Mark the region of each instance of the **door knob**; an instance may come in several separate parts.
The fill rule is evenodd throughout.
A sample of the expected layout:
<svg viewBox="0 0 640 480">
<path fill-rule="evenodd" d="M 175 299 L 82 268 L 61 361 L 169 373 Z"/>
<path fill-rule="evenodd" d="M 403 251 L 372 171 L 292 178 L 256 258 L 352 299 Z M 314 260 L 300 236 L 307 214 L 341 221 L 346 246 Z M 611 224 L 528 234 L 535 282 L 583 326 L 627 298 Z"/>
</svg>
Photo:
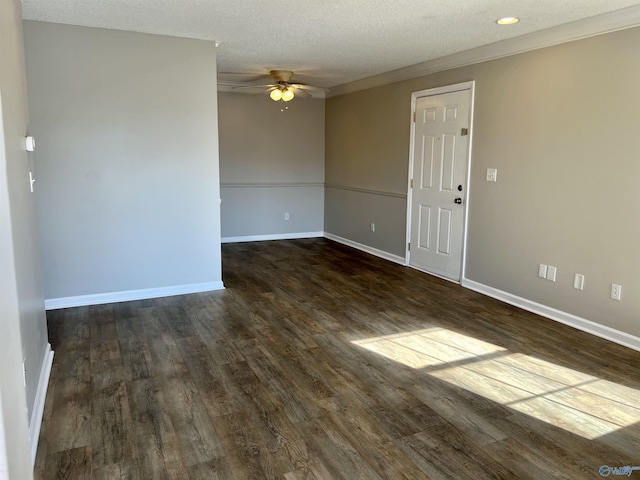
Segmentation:
<svg viewBox="0 0 640 480">
<path fill-rule="evenodd" d="M 455 197 L 454 203 L 458 204 L 462 204 L 462 198 L 458 197 L 456 199 Z"/>
</svg>

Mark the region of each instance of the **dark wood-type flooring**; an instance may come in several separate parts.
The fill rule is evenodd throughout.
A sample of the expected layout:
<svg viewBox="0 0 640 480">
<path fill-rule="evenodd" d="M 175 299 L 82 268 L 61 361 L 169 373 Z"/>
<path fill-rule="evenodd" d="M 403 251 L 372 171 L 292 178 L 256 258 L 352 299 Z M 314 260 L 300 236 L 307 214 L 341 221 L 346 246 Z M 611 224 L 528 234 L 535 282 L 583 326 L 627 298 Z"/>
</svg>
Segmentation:
<svg viewBox="0 0 640 480">
<path fill-rule="evenodd" d="M 399 266 L 323 239 L 223 245 L 224 291 L 48 312 L 49 335 L 55 354 L 36 464 L 36 479 L 288 479 L 577 479 L 600 478 L 600 466 L 640 466 L 640 354 L 414 270 Z"/>
</svg>

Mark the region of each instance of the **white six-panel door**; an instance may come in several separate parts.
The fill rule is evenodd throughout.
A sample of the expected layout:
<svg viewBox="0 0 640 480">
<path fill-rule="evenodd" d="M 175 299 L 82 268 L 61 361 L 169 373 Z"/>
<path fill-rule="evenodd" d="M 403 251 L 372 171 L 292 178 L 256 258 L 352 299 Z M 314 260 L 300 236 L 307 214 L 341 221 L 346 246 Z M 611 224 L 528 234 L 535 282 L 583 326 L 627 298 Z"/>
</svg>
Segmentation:
<svg viewBox="0 0 640 480">
<path fill-rule="evenodd" d="M 452 280 L 459 281 L 461 273 L 467 180 L 471 94 L 469 89 L 448 93 L 416 98 L 415 122 L 413 134 L 412 171 L 412 188 L 410 194 L 410 236 L 409 265 Z"/>
</svg>

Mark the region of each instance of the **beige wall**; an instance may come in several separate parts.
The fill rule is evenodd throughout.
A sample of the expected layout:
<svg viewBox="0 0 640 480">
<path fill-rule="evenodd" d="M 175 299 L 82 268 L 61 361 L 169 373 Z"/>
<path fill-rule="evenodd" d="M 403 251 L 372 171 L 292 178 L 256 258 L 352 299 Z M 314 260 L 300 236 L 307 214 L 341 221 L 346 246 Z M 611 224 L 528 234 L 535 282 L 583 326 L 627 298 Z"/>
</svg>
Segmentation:
<svg viewBox="0 0 640 480">
<path fill-rule="evenodd" d="M 219 111 L 220 167 L 222 206 L 222 237 L 227 238 L 269 235 L 286 235 L 323 231 L 324 189 L 324 99 L 294 99 L 285 112 L 280 111 L 280 105 L 270 100 L 268 96 L 233 93 L 219 93 Z M 289 212 L 289 220 L 284 219 L 284 212 Z"/>
<path fill-rule="evenodd" d="M 29 190 L 29 171 L 33 169 L 33 157 L 24 150 L 24 136 L 29 130 L 21 14 L 19 0 L 0 1 L 0 304 L 0 330 L 3 344 L 0 350 L 0 478 L 25 479 L 32 478 L 28 424 L 29 413 L 33 409 L 39 377 L 47 345 L 47 334 L 36 228 L 34 195 Z M 27 359 L 26 390 L 23 383 L 23 359 Z"/>
<path fill-rule="evenodd" d="M 327 101 L 326 182 L 382 191 L 406 192 L 409 148 L 411 92 L 472 80 L 476 82 L 473 148 L 469 201 L 468 240 L 466 278 L 636 336 L 640 335 L 640 249 L 640 190 L 637 185 L 640 178 L 640 137 L 637 132 L 640 97 L 636 91 L 640 80 L 640 55 L 636 54 L 640 39 L 640 27 L 434 74 L 383 87 L 332 98 Z M 325 214 L 328 232 L 339 235 L 369 212 L 360 210 L 351 217 L 343 215 L 348 206 L 335 203 L 333 189 L 327 189 Z M 405 231 L 398 221 L 394 229 L 380 233 L 386 243 L 404 245 Z M 536 277 L 540 262 L 558 267 L 558 277 L 555 283 Z M 610 300 L 610 283 L 623 284 L 622 302 Z M 484 179 L 487 167 L 498 168 L 498 183 L 486 183 Z M 575 272 L 586 276 L 584 292 L 572 288 Z M 395 214 L 405 217 L 406 207 Z"/>
</svg>

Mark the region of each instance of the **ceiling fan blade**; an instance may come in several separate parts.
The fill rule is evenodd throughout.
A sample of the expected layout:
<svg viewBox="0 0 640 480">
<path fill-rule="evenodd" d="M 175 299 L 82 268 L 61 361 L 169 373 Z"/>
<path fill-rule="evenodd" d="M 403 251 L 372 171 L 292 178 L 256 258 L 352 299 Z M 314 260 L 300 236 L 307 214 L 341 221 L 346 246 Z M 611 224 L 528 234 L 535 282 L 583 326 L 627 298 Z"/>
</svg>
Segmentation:
<svg viewBox="0 0 640 480">
<path fill-rule="evenodd" d="M 273 83 L 273 80 L 271 76 L 267 74 L 256 73 L 252 72 L 218 72 L 217 76 L 219 82 L 228 82 L 248 84 L 263 83 L 261 84 Z"/>
<path fill-rule="evenodd" d="M 262 89 L 260 88 L 272 88 L 277 85 L 271 84 L 265 84 L 264 82 L 253 84 L 248 84 L 235 82 L 231 82 L 219 81 L 217 85 L 222 86 L 232 89 L 230 90 Z"/>
<path fill-rule="evenodd" d="M 218 72 L 218 84 L 222 91 L 234 91 L 252 94 L 265 94 L 269 95 L 271 91 L 277 88 L 283 91 L 288 88 L 293 88 L 295 93 L 299 98 L 322 97 L 330 90 L 324 88 L 312 86 L 305 83 L 299 83 L 292 80 L 294 73 L 289 70 L 271 70 L 268 75 L 254 73 L 226 72 Z"/>
<path fill-rule="evenodd" d="M 260 77 L 250 81 L 245 82 L 241 82 L 244 84 L 250 86 L 274 85 L 273 79 L 268 76 L 262 76 Z"/>
<path fill-rule="evenodd" d="M 299 96 L 301 98 L 311 98 L 312 96 L 311 94 L 302 89 L 298 88 L 294 85 L 294 92 L 295 96 Z"/>
<path fill-rule="evenodd" d="M 311 85 L 296 83 L 290 84 L 296 88 L 303 90 L 307 90 L 321 92 L 328 93 L 329 90 L 325 88 L 312 86 Z"/>
</svg>

